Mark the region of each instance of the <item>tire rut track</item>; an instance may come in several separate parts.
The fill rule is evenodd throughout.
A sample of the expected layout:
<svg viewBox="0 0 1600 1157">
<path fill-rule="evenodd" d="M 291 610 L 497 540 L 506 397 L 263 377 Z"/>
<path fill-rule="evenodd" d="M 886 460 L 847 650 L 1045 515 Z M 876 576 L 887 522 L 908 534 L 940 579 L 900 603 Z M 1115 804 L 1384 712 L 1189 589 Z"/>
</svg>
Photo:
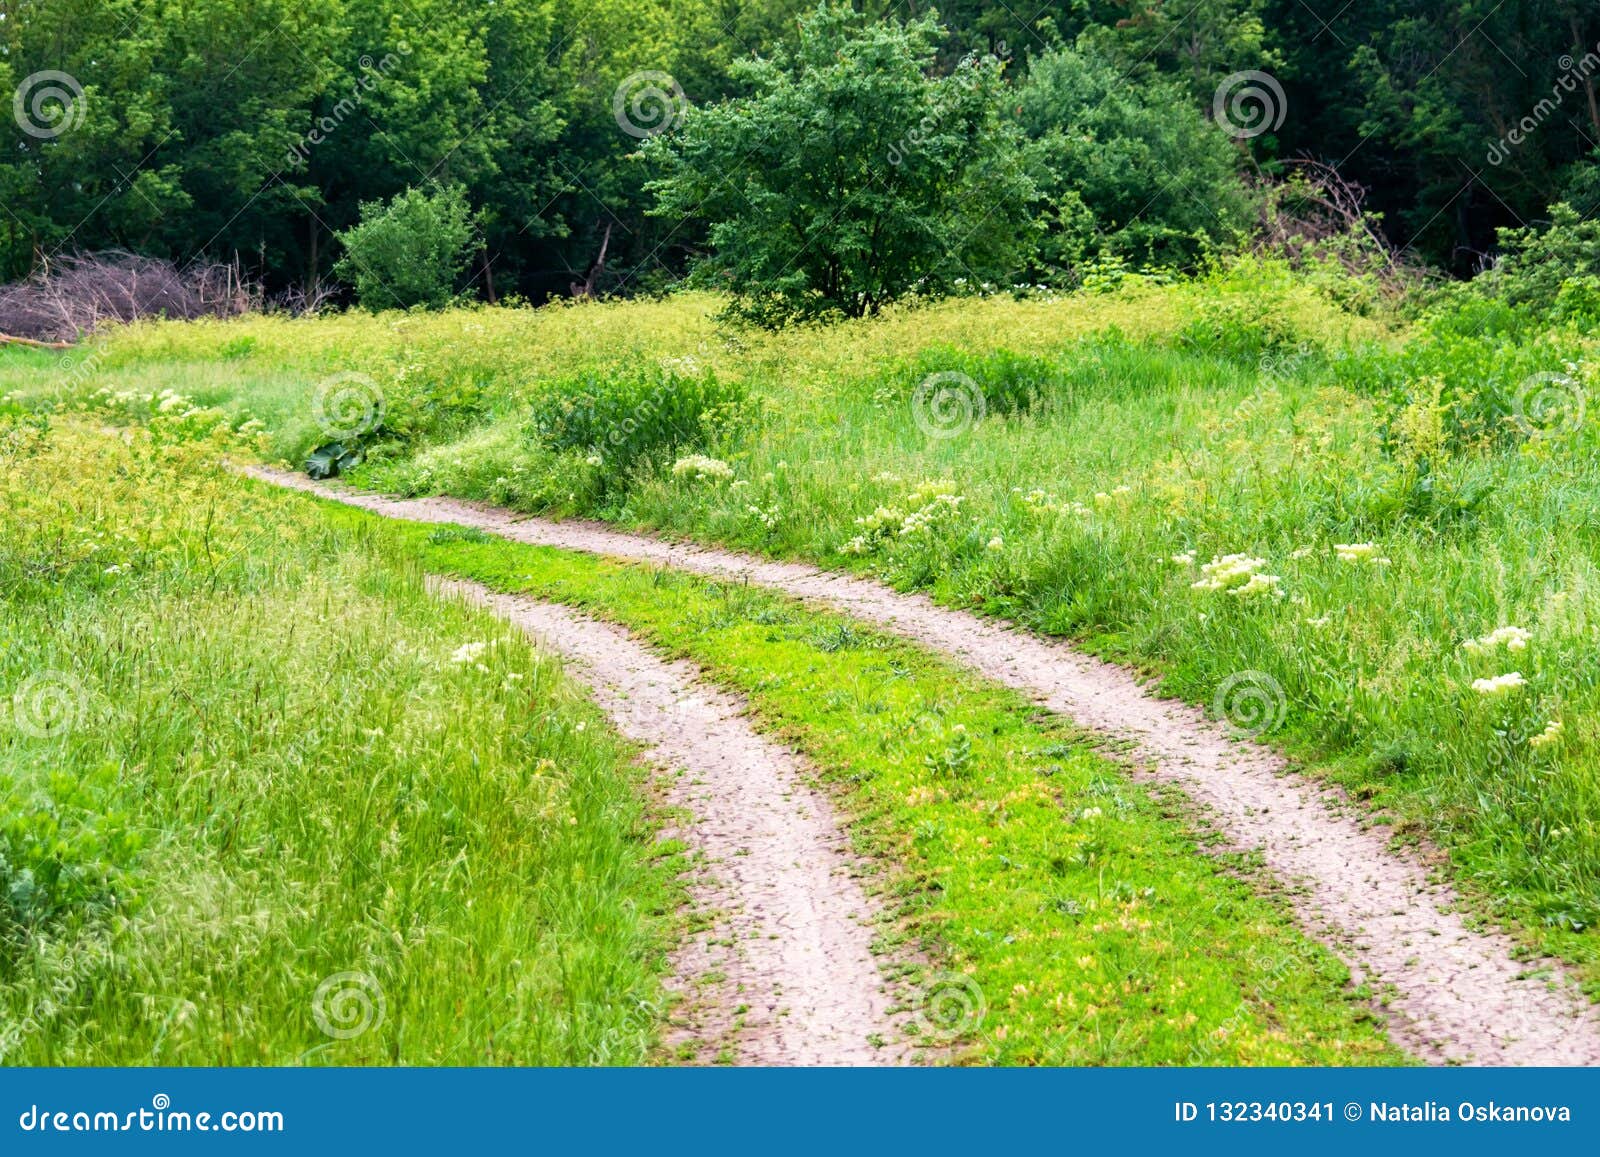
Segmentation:
<svg viewBox="0 0 1600 1157">
<path fill-rule="evenodd" d="M 834 607 L 948 655 L 1095 732 L 1132 744 L 1120 757 L 1145 773 L 1179 786 L 1204 809 L 1210 822 L 1237 847 L 1260 849 L 1266 866 L 1290 889 L 1289 900 L 1304 926 L 1348 962 L 1357 980 L 1392 993 L 1386 1004 L 1392 1038 L 1427 1061 L 1495 1065 L 1600 1065 L 1600 1017 L 1557 961 L 1517 961 L 1515 943 L 1504 933 L 1469 928 L 1452 889 L 1437 880 L 1417 854 L 1391 849 L 1385 836 L 1353 819 L 1341 793 L 1291 771 L 1285 759 L 1266 747 L 1237 741 L 1195 707 L 1156 697 L 1125 670 L 1000 622 L 939 606 L 923 595 L 899 593 L 870 580 L 708 548 L 672 543 L 583 521 L 553 522 L 475 503 L 440 498 L 396 499 L 327 486 L 280 470 L 248 469 L 250 476 L 397 518 L 471 526 L 515 540 L 753 583 Z"/>
<path fill-rule="evenodd" d="M 740 1065 L 869 1065 L 904 1062 L 907 1050 L 888 1043 L 898 1036 L 888 1014 L 892 1001 L 871 952 L 875 911 L 856 879 L 858 865 L 825 797 L 809 786 L 799 757 L 753 731 L 738 699 L 699 683 L 692 664 L 664 660 L 619 627 L 587 618 L 559 605 L 503 594 L 455 579 L 429 582 L 437 592 L 488 608 L 564 659 L 625 737 L 644 745 L 666 801 L 694 817 L 683 829 L 669 832 L 700 853 L 704 863 L 689 885 L 699 911 L 717 916 L 674 956 L 674 970 L 690 1024 L 677 1043 L 730 1047 Z"/>
</svg>

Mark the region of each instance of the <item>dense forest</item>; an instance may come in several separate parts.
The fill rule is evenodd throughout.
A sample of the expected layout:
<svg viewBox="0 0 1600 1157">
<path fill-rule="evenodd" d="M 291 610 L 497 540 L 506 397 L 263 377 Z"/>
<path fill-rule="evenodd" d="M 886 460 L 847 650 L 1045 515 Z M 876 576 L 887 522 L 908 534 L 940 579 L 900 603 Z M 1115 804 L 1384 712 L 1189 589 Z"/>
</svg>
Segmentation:
<svg viewBox="0 0 1600 1157">
<path fill-rule="evenodd" d="M 0 90 L 13 94 L 13 115 L 0 123 L 0 281 L 22 278 L 62 254 L 117 249 L 178 261 L 232 261 L 275 292 L 340 282 L 341 233 L 411 189 L 449 190 L 474 233 L 455 288 L 484 299 L 640 292 L 677 280 L 715 240 L 718 199 L 753 199 L 740 166 L 755 151 L 711 147 L 702 125 L 718 108 L 752 108 L 794 83 L 808 52 L 801 29 L 813 0 L 135 0 L 0 0 Z M 1259 229 L 1264 204 L 1310 162 L 1363 193 L 1373 221 L 1410 257 L 1464 276 L 1484 266 L 1500 229 L 1538 223 L 1559 200 L 1585 215 L 1600 206 L 1600 8 L 1587 0 L 1044 0 L 950 0 L 935 12 L 916 0 L 857 0 L 874 29 L 909 24 L 908 50 L 925 76 L 977 83 L 907 95 L 870 93 L 870 107 L 904 123 L 867 126 L 884 167 L 926 130 L 1017 149 L 999 187 L 992 155 L 964 174 L 1004 191 L 1006 210 L 1039 226 L 1026 252 L 993 255 L 1016 280 L 1068 279 L 1084 261 L 1108 257 L 1181 269 Z M 866 189 L 875 181 L 844 149 L 835 182 Z M 924 182 L 926 195 L 945 198 L 962 176 L 939 170 Z M 849 113 L 847 93 L 816 91 L 817 108 Z M 837 161 L 815 136 L 810 142 L 819 170 Z M 690 168 L 725 164 L 696 187 Z"/>
</svg>

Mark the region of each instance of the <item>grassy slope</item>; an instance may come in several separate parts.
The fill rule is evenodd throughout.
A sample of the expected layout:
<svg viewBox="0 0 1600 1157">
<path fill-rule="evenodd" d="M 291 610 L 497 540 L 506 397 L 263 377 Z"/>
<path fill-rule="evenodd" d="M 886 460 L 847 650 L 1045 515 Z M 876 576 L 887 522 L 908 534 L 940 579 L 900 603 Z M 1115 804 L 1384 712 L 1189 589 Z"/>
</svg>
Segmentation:
<svg viewBox="0 0 1600 1157">
<path fill-rule="evenodd" d="M 1285 716 L 1275 736 L 1325 774 L 1349 785 L 1402 840 L 1425 834 L 1444 846 L 1462 886 L 1534 944 L 1575 961 L 1600 986 L 1600 678 L 1589 628 L 1600 608 L 1600 464 L 1593 420 L 1572 435 L 1432 456 L 1426 479 L 1383 447 L 1372 392 L 1384 379 L 1432 372 L 1343 344 L 1383 334 L 1269 272 L 1211 283 L 1049 303 L 965 302 L 832 329 L 722 340 L 698 300 L 421 317 L 142 327 L 113 342 L 90 380 L 0 372 L 0 386 L 31 402 L 109 384 L 155 389 L 163 382 L 268 421 L 272 453 L 300 452 L 314 439 L 308 401 L 316 375 L 338 365 L 371 374 L 416 439 L 365 467 L 360 480 L 394 489 L 435 490 L 522 506 L 590 511 L 623 523 L 871 572 L 899 585 L 928 587 L 944 602 L 1004 614 L 1163 675 L 1168 690 L 1205 704 L 1235 672 L 1261 671 L 1283 689 Z M 522 434 L 527 402 L 550 377 L 583 368 L 606 372 L 688 358 L 745 379 L 769 405 L 764 425 L 713 449 L 734 464 L 736 485 L 699 485 L 658 470 L 623 489 L 580 459 L 552 459 Z M 955 439 L 928 439 L 911 419 L 911 388 L 943 359 L 985 374 L 962 350 L 1038 354 L 1053 383 L 1029 416 L 989 420 Z M 1262 559 L 1286 597 L 1243 600 L 1193 588 L 1195 568 L 1171 560 L 1190 551 L 1204 561 L 1238 551 Z M 926 534 L 882 536 L 863 557 L 842 552 L 878 507 L 911 514 L 941 480 L 963 503 Z M 1462 376 L 1511 382 L 1566 355 L 1537 345 L 1503 365 L 1478 347 L 1459 350 Z M 1472 655 L 1461 644 L 1507 624 L 1533 631 L 1529 649 Z M 1528 686 L 1501 699 L 1476 695 L 1472 680 L 1517 670 Z M 1342 561 L 1335 545 L 1370 542 L 1388 565 Z M 1560 742 L 1540 748 L 1528 741 L 1559 719 Z M 1430 417 L 1425 407 L 1410 416 L 1422 445 Z M 1579 373 L 1594 381 L 1593 352 L 1579 354 Z M 1224 338 L 1208 353 L 1188 339 Z"/>
<path fill-rule="evenodd" d="M 217 446 L 169 420 L 122 438 L 68 422 L 48 434 L 0 425 L 0 689 L 20 696 L 0 730 L 0 1055 L 8 1064 L 637 1063 L 649 1054 L 663 1000 L 656 980 L 675 902 L 670 862 L 653 851 L 629 755 L 555 669 L 494 619 L 432 600 L 414 567 L 387 559 L 387 540 L 251 491 L 214 468 Z M 350 971 L 369 975 L 383 995 L 383 1018 L 349 1040 L 325 1035 L 314 1018 L 313 999 L 326 978 Z M 334 1029 L 354 1027 L 363 1015 L 351 984 L 334 981 L 326 1011 Z M 450 659 L 467 642 L 489 644 L 474 662 Z"/>
</svg>

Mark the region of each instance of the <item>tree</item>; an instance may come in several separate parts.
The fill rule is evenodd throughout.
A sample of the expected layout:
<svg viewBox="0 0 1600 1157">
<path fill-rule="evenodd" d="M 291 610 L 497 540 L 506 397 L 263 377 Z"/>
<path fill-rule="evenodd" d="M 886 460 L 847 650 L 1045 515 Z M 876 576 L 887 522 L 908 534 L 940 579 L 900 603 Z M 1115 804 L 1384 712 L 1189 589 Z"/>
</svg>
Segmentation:
<svg viewBox="0 0 1600 1157">
<path fill-rule="evenodd" d="M 1045 175 L 1042 182 L 1055 206 L 1054 226 L 1044 245 L 1044 255 L 1056 265 L 1069 265 L 1081 257 L 1103 252 L 1151 263 L 1191 266 L 1209 245 L 1229 241 L 1252 224 L 1253 200 L 1239 174 L 1240 153 L 1223 129 L 1205 119 L 1175 81 L 1155 77 L 1130 85 L 1116 67 L 1092 49 L 1054 51 L 1034 58 L 1029 77 L 1017 93 L 1018 117 L 1037 147 Z"/>
<path fill-rule="evenodd" d="M 1003 60 L 969 56 L 948 76 L 929 74 L 943 31 L 931 15 L 902 24 L 870 21 L 846 7 L 824 4 L 803 20 L 795 47 L 736 65 L 735 76 L 752 94 L 686 112 L 681 130 L 653 137 L 642 150 L 662 174 L 646 187 L 657 198 L 653 213 L 674 221 L 706 220 L 711 251 L 695 261 L 695 276 L 734 294 L 733 312 L 763 325 L 829 314 L 863 316 L 904 295 L 945 293 L 961 284 L 1003 279 L 1024 262 L 1031 249 L 1030 209 L 1037 197 L 1017 126 L 1004 115 Z"/>
<path fill-rule="evenodd" d="M 409 188 L 390 203 L 368 202 L 361 206 L 361 222 L 336 236 L 347 252 L 334 268 L 337 275 L 353 284 L 360 304 L 375 309 L 420 306 L 441 307 L 452 300 L 455 282 L 471 257 L 476 228 L 463 190 L 452 185 L 431 191 Z"/>
</svg>

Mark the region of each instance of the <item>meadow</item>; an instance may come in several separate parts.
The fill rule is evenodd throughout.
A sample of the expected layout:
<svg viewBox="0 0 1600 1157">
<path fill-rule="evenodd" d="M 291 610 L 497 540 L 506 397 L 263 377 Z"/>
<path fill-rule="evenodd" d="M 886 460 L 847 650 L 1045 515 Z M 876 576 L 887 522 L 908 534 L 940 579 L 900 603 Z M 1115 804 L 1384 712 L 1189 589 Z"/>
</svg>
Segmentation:
<svg viewBox="0 0 1600 1157">
<path fill-rule="evenodd" d="M 87 655 L 80 679 L 106 725 L 61 743 L 94 799 L 61 801 L 62 833 L 7 832 L 14 848 L 65 838 L 94 865 L 46 903 L 60 933 L 35 941 L 5 991 L 13 1009 L 86 969 L 96 1023 L 119 1024 L 115 1053 L 73 1035 L 28 1038 L 14 1055 L 49 1060 L 186 1059 L 198 1013 L 178 1007 L 158 1040 L 133 1022 L 174 967 L 241 987 L 187 928 L 240 963 L 272 959 L 266 996 L 225 1001 L 231 1060 L 301 1057 L 305 988 L 340 970 L 401 978 L 386 993 L 393 1036 L 361 1037 L 363 1060 L 641 1059 L 665 1014 L 655 975 L 672 920 L 672 872 L 644 837 L 635 769 L 556 673 L 490 623 L 428 602 L 423 566 L 580 604 L 629 625 L 751 695 L 753 709 L 805 749 L 855 817 L 850 834 L 904 894 L 890 935 L 1012 997 L 966 1059 L 1021 1063 L 1349 1063 L 1393 1057 L 1341 988 L 1343 971 L 1240 882 L 1194 861 L 1194 825 L 1180 804 L 1134 792 L 1073 736 L 1041 733 L 1022 705 L 900 645 L 771 597 L 664 579 L 506 544 L 389 528 L 218 476 L 221 453 L 341 471 L 352 484 L 400 494 L 445 494 L 821 563 L 1019 623 L 1136 668 L 1347 789 L 1366 820 L 1431 850 L 1480 918 L 1574 964 L 1592 994 L 1600 990 L 1600 747 L 1596 648 L 1600 459 L 1583 403 L 1595 386 L 1596 345 L 1583 326 L 1456 294 L 1402 314 L 1353 284 L 1246 261 L 1189 282 L 1120 275 L 1080 293 L 974 298 L 774 333 L 725 326 L 704 294 L 606 304 L 126 326 L 62 358 L 9 350 L 0 362 L 7 487 L 7 683 Z M 926 702 L 961 703 L 982 787 L 939 786 L 952 739 L 908 741 L 904 724 Z M 1058 817 L 1090 806 L 1135 825 L 1062 859 Z M 1150 973 L 1185 977 L 1153 1000 L 1164 1015 L 1094 1023 L 1081 1008 L 1138 1007 Z M 406 995 L 460 967 L 485 980 L 451 1010 Z M 428 818 L 456 859 L 394 837 L 395 808 Z M 38 740 L 11 739 L 9 791 L 62 792 L 23 767 Z M 468 1057 L 466 1040 L 505 1011 L 488 989 L 517 1009 L 491 1055 Z M 1080 991 L 1061 958 L 1122 957 Z M 1242 985 L 1250 1031 L 1210 1044 Z M 506 914 L 537 878 L 541 918 L 526 926 Z M 472 911 L 429 905 L 471 873 Z M 227 791 L 183 771 L 215 758 L 230 768 Z M 988 847 L 993 807 L 1015 810 L 1002 849 Z M 472 640 L 490 640 L 483 669 L 448 657 Z M 1117 918 L 1080 924 L 1086 894 Z M 538 788 L 537 827 L 512 830 Z M 1265 987 L 1261 960 L 1294 960 Z M 239 746 L 249 730 L 274 738 L 264 752 Z"/>
</svg>

